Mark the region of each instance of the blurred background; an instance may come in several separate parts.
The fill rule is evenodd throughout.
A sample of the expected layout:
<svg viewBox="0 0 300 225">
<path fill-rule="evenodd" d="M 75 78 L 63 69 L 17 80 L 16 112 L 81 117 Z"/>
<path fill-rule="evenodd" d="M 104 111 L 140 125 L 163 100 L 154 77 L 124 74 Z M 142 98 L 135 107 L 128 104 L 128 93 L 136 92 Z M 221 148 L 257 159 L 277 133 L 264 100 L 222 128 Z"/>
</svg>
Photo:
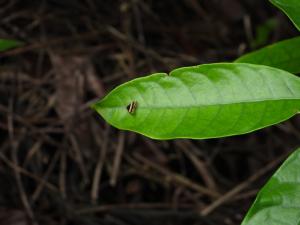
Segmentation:
<svg viewBox="0 0 300 225">
<path fill-rule="evenodd" d="M 24 46 L 0 54 L 0 224 L 11 225 L 47 224 L 114 225 L 175 225 L 180 224 L 203 225 L 236 225 L 240 223 L 258 191 L 282 161 L 299 143 L 300 136 L 299 117 L 279 125 L 246 135 L 221 139 L 156 141 L 131 132 L 120 131 L 110 126 L 98 115 L 90 109 L 89 105 L 105 95 L 113 88 L 131 79 L 157 72 L 168 72 L 176 67 L 233 60 L 245 53 L 277 41 L 296 36 L 297 32 L 289 20 L 266 0 L 111 0 L 30 0 L 0 0 L 0 37 L 24 41 Z"/>
</svg>

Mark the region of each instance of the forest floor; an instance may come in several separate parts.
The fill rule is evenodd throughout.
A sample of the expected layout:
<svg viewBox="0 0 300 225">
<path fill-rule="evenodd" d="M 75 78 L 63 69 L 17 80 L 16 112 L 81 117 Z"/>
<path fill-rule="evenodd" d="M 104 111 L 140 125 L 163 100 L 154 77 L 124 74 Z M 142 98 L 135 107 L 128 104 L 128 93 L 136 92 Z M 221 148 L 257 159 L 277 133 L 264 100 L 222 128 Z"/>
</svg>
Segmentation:
<svg viewBox="0 0 300 225">
<path fill-rule="evenodd" d="M 238 225 L 244 216 L 259 190 L 291 150 L 296 148 L 300 138 L 300 122 L 298 117 L 279 125 L 241 136 L 206 140 L 190 140 L 156 141 L 131 132 L 120 131 L 110 126 L 88 106 L 105 95 L 114 87 L 133 78 L 157 72 L 168 72 L 177 67 L 215 62 L 232 61 L 244 53 L 283 39 L 295 36 L 297 32 L 286 17 L 266 0 L 202 0 L 166 0 L 162 1 L 120 0 L 111 1 L 81 0 L 35 0 L 31 1 L 11 0 L 0 0 L 0 38 L 10 38 L 24 41 L 24 46 L 0 54 L 0 224 L 11 225 L 41 224 L 80 225 L 179 225 L 183 224 L 198 225 Z"/>
</svg>

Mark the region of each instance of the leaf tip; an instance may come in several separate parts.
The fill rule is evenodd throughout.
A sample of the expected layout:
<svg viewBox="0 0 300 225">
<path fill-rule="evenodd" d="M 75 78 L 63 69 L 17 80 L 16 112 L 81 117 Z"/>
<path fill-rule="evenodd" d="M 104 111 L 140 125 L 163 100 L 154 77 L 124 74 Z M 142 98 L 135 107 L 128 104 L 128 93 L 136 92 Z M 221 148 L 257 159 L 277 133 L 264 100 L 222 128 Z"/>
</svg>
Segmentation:
<svg viewBox="0 0 300 225">
<path fill-rule="evenodd" d="M 17 40 L 14 40 L 0 39 L 0 51 L 4 51 L 19 47 L 23 46 L 24 44 L 25 43 Z"/>
</svg>

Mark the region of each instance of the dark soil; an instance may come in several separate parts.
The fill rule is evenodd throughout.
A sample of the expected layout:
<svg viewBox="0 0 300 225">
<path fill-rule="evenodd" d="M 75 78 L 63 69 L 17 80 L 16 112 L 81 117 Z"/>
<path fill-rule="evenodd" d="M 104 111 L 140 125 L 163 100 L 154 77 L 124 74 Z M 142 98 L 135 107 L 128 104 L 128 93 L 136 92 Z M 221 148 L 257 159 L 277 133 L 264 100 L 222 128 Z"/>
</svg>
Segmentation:
<svg viewBox="0 0 300 225">
<path fill-rule="evenodd" d="M 256 194 L 286 155 L 297 147 L 300 138 L 299 117 L 279 125 L 246 135 L 221 139 L 195 140 L 155 141 L 137 134 L 118 130 L 106 124 L 104 120 L 89 108 L 89 104 L 102 97 L 117 85 L 136 77 L 162 71 L 167 72 L 176 67 L 223 61 L 231 61 L 244 53 L 276 41 L 295 36 L 297 32 L 287 18 L 266 0 L 205 0 L 201 1 L 193 0 L 112 0 L 47 0 L 0 0 L 0 37 L 17 39 L 25 42 L 24 46 L 0 54 L 0 224 L 11 225 L 39 224 L 122 225 L 175 225 L 179 224 L 202 225 L 236 225 L 240 223 Z M 271 29 L 265 26 L 266 35 L 261 38 L 258 29 L 272 18 L 276 23 Z"/>
</svg>

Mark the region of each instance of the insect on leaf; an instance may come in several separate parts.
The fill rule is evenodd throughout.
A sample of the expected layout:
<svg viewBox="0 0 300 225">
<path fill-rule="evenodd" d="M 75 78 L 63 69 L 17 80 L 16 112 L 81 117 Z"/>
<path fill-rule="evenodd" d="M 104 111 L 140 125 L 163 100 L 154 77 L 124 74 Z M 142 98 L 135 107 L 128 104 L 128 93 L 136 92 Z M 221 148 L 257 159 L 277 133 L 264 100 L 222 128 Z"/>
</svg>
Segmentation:
<svg viewBox="0 0 300 225">
<path fill-rule="evenodd" d="M 239 63 L 220 63 L 181 68 L 172 71 L 169 76 L 163 73 L 159 73 L 133 80 L 123 84 L 113 90 L 103 99 L 92 106 L 107 122 L 120 129 L 135 131 L 152 138 L 159 139 L 190 138 L 199 139 L 220 137 L 243 134 L 284 121 L 297 113 L 300 107 L 300 79 L 285 71 L 270 67 L 258 65 Z M 127 106 L 134 101 L 139 102 L 134 114 L 129 113 Z"/>
<path fill-rule="evenodd" d="M 132 101 L 127 107 L 128 112 L 132 114 L 134 113 L 137 107 L 137 101 Z"/>
</svg>

